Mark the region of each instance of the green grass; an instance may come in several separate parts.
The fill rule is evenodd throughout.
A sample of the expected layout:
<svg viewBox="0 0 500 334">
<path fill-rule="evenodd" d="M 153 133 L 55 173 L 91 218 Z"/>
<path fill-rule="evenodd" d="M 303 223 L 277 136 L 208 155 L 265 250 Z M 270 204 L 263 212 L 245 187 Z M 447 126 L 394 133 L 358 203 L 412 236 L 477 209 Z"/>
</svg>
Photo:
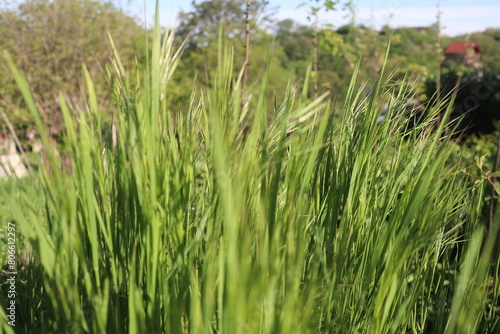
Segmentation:
<svg viewBox="0 0 500 334">
<path fill-rule="evenodd" d="M 43 190 L 39 187 L 36 179 L 32 177 L 28 177 L 24 179 L 19 179 L 11 178 L 3 180 L 0 180 L 0 220 L 2 228 L 0 231 L 0 240 L 2 241 L 1 250 L 2 254 L 6 254 L 7 226 L 7 222 L 13 222 L 15 218 L 12 209 L 12 202 L 21 201 L 26 194 L 30 194 L 30 205 L 34 208 L 38 208 L 39 214 L 43 214 L 43 207 L 44 201 L 43 194 Z M 25 248 L 29 246 L 23 242 L 24 241 L 21 234 L 19 240 L 21 248 Z M 26 252 L 22 255 L 28 255 Z"/>
<path fill-rule="evenodd" d="M 498 329 L 499 262 L 490 263 L 493 236 L 485 237 L 479 221 L 484 186 L 468 178 L 450 158 L 451 145 L 442 125 L 435 123 L 437 113 L 450 111 L 430 106 L 417 126 L 408 128 L 403 103 L 394 103 L 385 121 L 377 124 L 380 108 L 390 95 L 403 102 L 406 92 L 384 84 L 382 74 L 371 97 L 365 97 L 353 77 L 345 103 L 332 103 L 326 95 L 312 101 L 307 99 L 307 83 L 302 93 L 293 84 L 277 107 L 266 105 L 266 72 L 242 109 L 241 82 L 233 76 L 232 50 L 220 39 L 218 71 L 209 87 L 194 87 L 185 110 L 171 110 L 166 98 L 173 84 L 169 79 L 180 58 L 173 48 L 173 36 L 168 33 L 162 41 L 157 23 L 148 68 L 142 73 L 124 70 L 117 54 L 108 70 L 115 97 L 116 112 L 109 116 L 98 107 L 91 79 L 85 71 L 89 97 L 85 110 L 75 110 L 76 119 L 61 98 L 66 127 L 64 150 L 71 160 L 71 173 L 66 171 L 44 132 L 40 131 L 48 153 L 49 169 L 41 169 L 39 182 L 44 198 L 42 215 L 26 191 L 22 202 L 9 201 L 21 235 L 29 241 L 36 261 L 27 269 L 24 288 L 17 300 L 22 317 L 16 332 L 59 333 L 285 333 L 492 333 Z M 11 67 L 36 122 L 44 129 L 23 75 Z M 5 311 L 0 308 L 0 332 L 13 332 L 6 322 Z M 113 141 L 113 128 L 119 129 Z"/>
</svg>

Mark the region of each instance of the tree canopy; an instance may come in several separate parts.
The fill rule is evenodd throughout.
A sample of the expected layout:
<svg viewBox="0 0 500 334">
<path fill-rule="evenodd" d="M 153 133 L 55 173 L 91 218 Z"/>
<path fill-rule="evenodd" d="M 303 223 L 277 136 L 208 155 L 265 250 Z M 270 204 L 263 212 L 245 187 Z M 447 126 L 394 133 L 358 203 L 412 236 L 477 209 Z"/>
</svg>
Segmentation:
<svg viewBox="0 0 500 334">
<path fill-rule="evenodd" d="M 21 3 L 15 8 L 4 6 L 0 14 L 0 47 L 10 54 L 20 69 L 25 73 L 37 103 L 45 113 L 47 124 L 58 128 L 61 121 L 58 98 L 60 92 L 67 94 L 68 101 L 76 106 L 82 106 L 85 90 L 82 81 L 82 65 L 86 66 L 90 74 L 95 80 L 101 103 L 106 103 L 107 87 L 104 71 L 105 66 L 112 54 L 108 33 L 121 53 L 124 61 L 135 61 L 136 56 L 140 57 L 145 40 L 143 31 L 136 21 L 111 3 L 93 0 L 30 0 Z M 10 115 L 16 123 L 31 123 L 23 108 L 23 103 L 4 61 L 0 65 L 0 94 L 3 107 L 10 111 Z"/>
</svg>

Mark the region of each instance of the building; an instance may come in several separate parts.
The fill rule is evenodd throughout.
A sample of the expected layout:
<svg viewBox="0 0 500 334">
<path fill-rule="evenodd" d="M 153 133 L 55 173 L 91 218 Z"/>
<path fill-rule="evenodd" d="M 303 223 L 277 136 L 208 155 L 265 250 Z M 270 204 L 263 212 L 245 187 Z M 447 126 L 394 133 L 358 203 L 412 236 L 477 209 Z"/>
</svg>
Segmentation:
<svg viewBox="0 0 500 334">
<path fill-rule="evenodd" d="M 447 47 L 445 51 L 445 55 L 446 59 L 451 60 L 455 60 L 460 62 L 467 66 L 471 66 L 477 69 L 481 67 L 480 57 L 481 53 L 481 49 L 478 43 L 474 41 L 462 41 L 458 42 L 453 42 Z"/>
</svg>

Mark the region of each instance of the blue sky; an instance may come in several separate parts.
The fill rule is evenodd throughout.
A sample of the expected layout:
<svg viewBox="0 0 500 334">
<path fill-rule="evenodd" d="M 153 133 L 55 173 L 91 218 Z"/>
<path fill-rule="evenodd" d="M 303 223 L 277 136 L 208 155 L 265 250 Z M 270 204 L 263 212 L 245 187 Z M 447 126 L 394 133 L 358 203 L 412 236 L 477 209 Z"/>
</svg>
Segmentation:
<svg viewBox="0 0 500 334">
<path fill-rule="evenodd" d="M 437 0 L 353 0 L 356 14 L 355 21 L 378 29 L 386 23 L 394 27 L 407 26 L 427 26 L 436 22 L 437 8 Z M 495 27 L 500 28 L 500 0 L 440 0 L 442 16 L 443 33 L 447 35 L 454 35 L 483 30 L 489 27 Z M 291 18 L 303 24 L 307 24 L 307 18 L 306 7 L 297 8 L 305 0 L 269 0 L 270 7 L 277 9 L 275 19 Z M 191 7 L 191 0 L 159 0 L 161 12 L 161 24 L 170 26 L 174 24 L 179 10 L 188 11 Z M 129 12 L 144 19 L 144 3 L 147 9 L 146 17 L 149 22 L 153 21 L 154 8 L 156 0 L 122 0 L 122 6 Z M 348 11 L 339 11 L 335 12 L 320 12 L 320 22 L 338 27 L 349 22 Z"/>
</svg>

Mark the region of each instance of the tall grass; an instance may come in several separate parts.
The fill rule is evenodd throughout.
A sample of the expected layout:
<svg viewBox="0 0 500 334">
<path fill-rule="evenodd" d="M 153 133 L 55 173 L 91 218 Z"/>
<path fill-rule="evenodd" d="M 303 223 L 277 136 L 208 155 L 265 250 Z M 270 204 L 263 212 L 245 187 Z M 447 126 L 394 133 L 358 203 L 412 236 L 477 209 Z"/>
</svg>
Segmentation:
<svg viewBox="0 0 500 334">
<path fill-rule="evenodd" d="M 84 70 L 89 98 L 85 110 L 71 110 L 61 94 L 61 109 L 65 118 L 64 151 L 72 163 L 69 172 L 53 151 L 23 75 L 11 65 L 27 104 L 38 123 L 49 158 L 49 167 L 39 175 L 45 199 L 45 214 L 41 216 L 26 193 L 22 204 L 11 202 L 20 232 L 30 241 L 35 258 L 26 286 L 37 286 L 20 294 L 17 303 L 23 311 L 16 331 L 32 333 L 293 333 L 452 333 L 493 332 L 498 320 L 494 304 L 499 292 L 498 260 L 494 265 L 495 275 L 490 274 L 491 237 L 483 240 L 483 231 L 478 229 L 482 186 L 473 184 L 449 158 L 449 137 L 443 134 L 444 123 L 435 124 L 440 108 L 429 108 L 413 128 L 403 113 L 406 90 L 392 87 L 378 79 L 372 94 L 365 98 L 354 75 L 344 104 L 339 108 L 323 96 L 309 102 L 306 85 L 301 92 L 291 84 L 283 101 L 276 106 L 266 105 L 266 70 L 260 83 L 241 96 L 241 78 L 233 78 L 233 54 L 220 38 L 218 70 L 210 87 L 193 87 L 190 100 L 183 110 L 171 110 L 168 101 L 171 74 L 180 60 L 171 31 L 161 38 L 157 19 L 149 63 L 143 73 L 125 70 L 117 53 L 108 69 L 117 111 L 111 115 L 99 109 L 91 78 Z M 377 123 L 380 107 L 394 95 L 385 122 Z M 0 331 L 12 333 L 0 308 Z M 249 99 L 242 110 L 242 98 Z"/>
</svg>

